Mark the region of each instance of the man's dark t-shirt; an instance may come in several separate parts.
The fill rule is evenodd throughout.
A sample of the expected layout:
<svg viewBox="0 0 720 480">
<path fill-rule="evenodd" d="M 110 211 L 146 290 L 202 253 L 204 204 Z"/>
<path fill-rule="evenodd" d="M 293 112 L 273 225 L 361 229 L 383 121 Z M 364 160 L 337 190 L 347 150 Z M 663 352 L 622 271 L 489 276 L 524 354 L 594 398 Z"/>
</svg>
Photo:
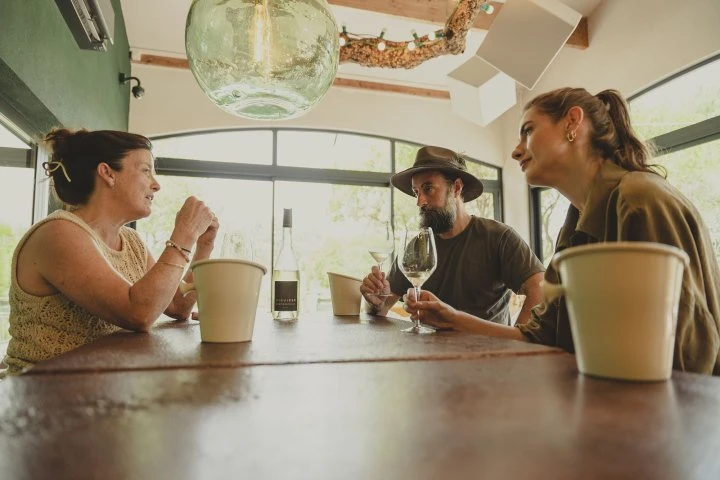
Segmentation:
<svg viewBox="0 0 720 480">
<path fill-rule="evenodd" d="M 455 308 L 492 322 L 510 325 L 510 316 L 508 306 L 511 295 L 511 290 L 517 293 L 525 281 L 534 274 L 545 270 L 542 264 L 521 237 L 510 227 L 497 221 L 473 216 L 467 228 L 457 236 L 446 240 L 435 235 L 438 258 L 437 268 L 425 283 L 422 288 L 435 294 L 439 299 Z M 394 262 L 388 275 L 391 290 L 394 294 L 403 296 L 411 285 Z"/>
</svg>

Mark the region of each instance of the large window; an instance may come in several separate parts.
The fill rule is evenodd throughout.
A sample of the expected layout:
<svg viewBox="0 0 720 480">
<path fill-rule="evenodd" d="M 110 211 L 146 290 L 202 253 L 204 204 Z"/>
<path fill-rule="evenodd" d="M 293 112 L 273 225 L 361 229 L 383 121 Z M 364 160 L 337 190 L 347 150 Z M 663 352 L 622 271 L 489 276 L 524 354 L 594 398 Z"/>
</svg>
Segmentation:
<svg viewBox="0 0 720 480">
<path fill-rule="evenodd" d="M 301 312 L 330 311 L 328 272 L 337 272 L 358 277 L 365 276 L 374 262 L 368 252 L 372 232 L 379 232 L 387 221 L 392 221 L 397 229 L 416 221 L 417 209 L 414 199 L 390 188 L 389 179 L 392 173 L 410 167 L 420 146 L 382 137 L 329 131 L 277 129 L 210 132 L 153 139 L 161 190 L 156 196 L 151 218 L 137 222 L 137 227 L 157 256 L 173 229 L 175 213 L 188 195 L 197 195 L 216 212 L 221 224 L 213 257 L 220 257 L 228 234 L 238 235 L 252 245 L 253 258 L 271 269 L 281 241 L 283 208 L 293 208 L 293 244 L 298 257 L 301 277 Z M 469 158 L 469 169 L 483 180 L 486 192 L 467 207 L 472 213 L 501 220 L 501 170 Z M 264 312 L 270 309 L 270 274 L 264 278 L 259 308 Z"/>
<path fill-rule="evenodd" d="M 33 199 L 34 171 L 31 158 L 31 147 L 22 141 L 0 123 L 0 203 L 3 207 L 0 211 L 0 361 L 5 351 L 6 343 L 9 339 L 8 326 L 9 309 L 8 300 L 8 292 L 10 283 L 11 261 L 14 250 L 21 237 L 31 224 L 33 213 Z"/>
<path fill-rule="evenodd" d="M 668 180 L 689 198 L 699 211 L 710 232 L 716 257 L 720 260 L 720 205 L 718 191 L 718 185 L 720 185 L 720 139 L 711 142 L 684 149 L 659 157 L 658 162 L 666 169 Z"/>
<path fill-rule="evenodd" d="M 557 237 L 564 222 L 567 210 L 569 206 L 569 201 L 556 190 L 545 188 L 533 189 L 534 198 L 538 208 L 538 230 L 541 236 L 538 240 L 541 249 L 537 252 L 538 256 L 547 268 L 554 252 L 555 244 Z"/>
<path fill-rule="evenodd" d="M 716 255 L 720 262 L 720 205 L 717 201 L 717 186 L 720 182 L 720 57 L 714 57 L 667 79 L 629 98 L 630 112 L 633 125 L 642 138 L 654 144 L 659 150 L 654 162 L 666 168 L 668 181 L 690 199 L 699 210 L 710 231 Z M 552 254 L 553 247 L 559 226 L 556 219 L 563 219 L 569 203 L 555 192 L 545 189 L 533 189 L 532 196 L 534 246 L 546 262 Z"/>
</svg>

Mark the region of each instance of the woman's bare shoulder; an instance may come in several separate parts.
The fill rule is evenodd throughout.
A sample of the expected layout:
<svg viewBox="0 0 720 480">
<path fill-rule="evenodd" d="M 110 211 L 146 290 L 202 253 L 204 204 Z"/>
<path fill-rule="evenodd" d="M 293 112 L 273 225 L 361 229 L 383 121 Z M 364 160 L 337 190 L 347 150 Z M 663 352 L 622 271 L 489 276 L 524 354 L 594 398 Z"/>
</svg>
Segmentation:
<svg viewBox="0 0 720 480">
<path fill-rule="evenodd" d="M 78 257 L 77 252 L 86 252 L 91 239 L 81 226 L 69 221 L 57 220 L 47 221 L 37 226 L 27 239 L 18 254 L 17 261 L 17 280 L 21 289 L 27 293 L 38 296 L 45 296 L 57 293 L 57 289 L 46 279 L 48 272 L 62 265 L 62 268 L 72 267 L 74 262 L 66 260 Z"/>
<path fill-rule="evenodd" d="M 39 226 L 26 241 L 23 252 L 32 252 L 33 256 L 54 257 L 63 253 L 81 250 L 92 246 L 93 242 L 91 235 L 81 226 L 71 221 L 60 219 L 48 221 Z"/>
</svg>

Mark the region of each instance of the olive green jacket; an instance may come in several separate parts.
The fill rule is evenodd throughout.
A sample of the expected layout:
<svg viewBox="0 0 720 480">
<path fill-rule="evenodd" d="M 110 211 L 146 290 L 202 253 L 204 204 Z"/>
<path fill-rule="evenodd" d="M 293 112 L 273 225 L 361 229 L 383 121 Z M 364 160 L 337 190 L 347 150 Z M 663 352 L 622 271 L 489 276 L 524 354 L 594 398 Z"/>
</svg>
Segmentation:
<svg viewBox="0 0 720 480">
<path fill-rule="evenodd" d="M 605 162 L 592 186 L 583 214 L 571 205 L 556 244 L 556 253 L 572 246 L 601 242 L 626 241 L 650 241 L 676 246 L 689 254 L 690 264 L 683 277 L 676 335 L 673 367 L 679 370 L 720 375 L 720 272 L 708 230 L 692 203 L 660 176 L 652 173 L 630 172 L 610 162 Z M 570 352 L 574 351 L 565 299 L 559 299 L 549 304 L 536 307 L 529 323 L 517 326 L 530 341 L 557 346 Z M 544 276 L 549 282 L 559 283 L 558 274 L 552 263 Z"/>
</svg>

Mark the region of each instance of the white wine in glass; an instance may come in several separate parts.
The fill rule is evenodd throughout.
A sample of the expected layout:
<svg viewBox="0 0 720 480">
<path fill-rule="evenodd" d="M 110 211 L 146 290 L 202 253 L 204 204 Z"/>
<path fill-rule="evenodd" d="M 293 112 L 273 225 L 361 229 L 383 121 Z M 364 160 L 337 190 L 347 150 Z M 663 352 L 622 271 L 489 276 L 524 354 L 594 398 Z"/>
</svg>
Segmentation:
<svg viewBox="0 0 720 480">
<path fill-rule="evenodd" d="M 382 230 L 377 234 L 372 236 L 371 242 L 368 248 L 369 253 L 375 261 L 380 272 L 382 272 L 384 262 L 392 255 L 394 248 L 394 233 L 391 222 L 383 222 Z M 378 297 L 387 297 L 392 294 L 388 293 L 376 292 L 378 293 L 371 294 Z"/>
<path fill-rule="evenodd" d="M 388 259 L 392 251 L 380 250 L 374 250 L 370 249 L 369 252 L 372 257 L 376 262 L 379 268 L 382 272 L 382 266 L 384 262 Z"/>
<path fill-rule="evenodd" d="M 405 275 L 406 277 L 414 287 L 420 288 L 424 283 L 428 279 L 432 272 L 409 272 Z"/>
<path fill-rule="evenodd" d="M 433 230 L 429 227 L 424 227 L 416 231 L 407 230 L 400 245 L 397 259 L 398 267 L 413 286 L 416 299 L 420 298 L 421 287 L 434 271 L 437 265 L 437 254 Z M 419 313 L 412 327 L 402 330 L 402 332 L 420 334 L 435 333 L 434 329 L 420 324 Z"/>
</svg>

